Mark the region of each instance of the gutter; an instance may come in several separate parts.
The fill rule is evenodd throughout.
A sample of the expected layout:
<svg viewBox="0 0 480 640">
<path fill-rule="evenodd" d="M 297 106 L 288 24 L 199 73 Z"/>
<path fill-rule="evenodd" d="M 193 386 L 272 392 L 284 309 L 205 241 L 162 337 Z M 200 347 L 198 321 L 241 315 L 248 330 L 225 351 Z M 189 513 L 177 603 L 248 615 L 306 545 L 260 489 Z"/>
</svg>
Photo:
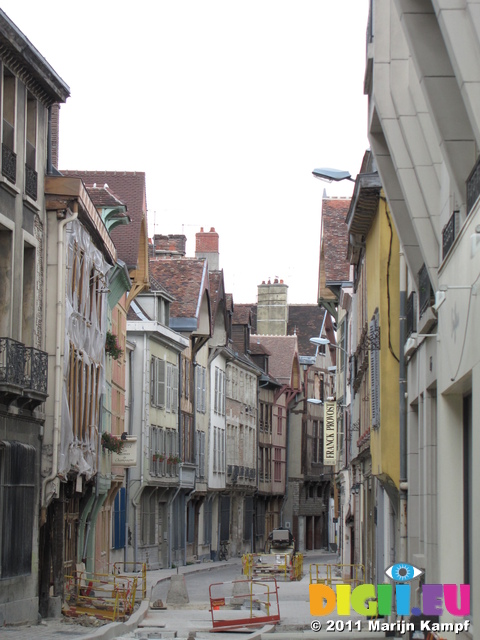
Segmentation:
<svg viewBox="0 0 480 640">
<path fill-rule="evenodd" d="M 408 497 L 407 452 L 406 395 L 407 391 L 406 376 L 406 367 L 404 350 L 406 338 L 406 321 L 407 277 L 405 257 L 403 251 L 400 251 L 400 328 L 399 379 L 399 407 L 400 455 L 400 481 L 399 485 L 400 511 L 400 545 L 398 562 L 407 562 L 408 528 L 407 515 Z"/>
<path fill-rule="evenodd" d="M 41 506 L 41 523 L 45 523 L 46 515 L 46 509 L 51 498 L 55 497 L 57 493 L 56 487 L 52 488 L 51 495 L 47 497 L 47 485 L 55 480 L 57 476 L 58 458 L 58 449 L 60 440 L 61 420 L 62 382 L 62 355 L 64 328 L 64 321 L 65 267 L 64 263 L 65 251 L 64 231 L 67 224 L 78 218 L 78 201 L 73 201 L 73 210 L 70 217 L 65 216 L 58 224 L 57 249 L 57 280 L 56 313 L 55 367 L 54 382 L 53 438 L 52 467 L 51 471 L 42 483 Z"/>
</svg>

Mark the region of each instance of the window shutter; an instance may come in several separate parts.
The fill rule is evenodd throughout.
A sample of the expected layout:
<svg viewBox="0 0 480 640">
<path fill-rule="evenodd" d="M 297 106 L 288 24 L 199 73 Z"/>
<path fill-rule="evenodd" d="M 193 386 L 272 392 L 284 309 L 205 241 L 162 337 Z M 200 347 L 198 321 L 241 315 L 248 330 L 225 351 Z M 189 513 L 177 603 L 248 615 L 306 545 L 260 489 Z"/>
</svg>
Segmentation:
<svg viewBox="0 0 480 640">
<path fill-rule="evenodd" d="M 173 413 L 178 413 L 178 382 L 179 372 L 178 367 L 174 366 L 172 368 L 172 407 L 171 409 Z"/>
<path fill-rule="evenodd" d="M 378 316 L 377 312 L 369 323 L 370 345 L 370 371 L 371 393 L 371 411 L 372 427 L 376 429 L 380 428 L 380 392 L 379 359 L 379 353 L 378 326 Z"/>
<path fill-rule="evenodd" d="M 150 364 L 150 397 L 151 405 L 156 406 L 156 375 L 155 358 L 152 357 Z"/>
<path fill-rule="evenodd" d="M 156 359 L 156 406 L 165 406 L 165 362 L 160 359 Z"/>
</svg>

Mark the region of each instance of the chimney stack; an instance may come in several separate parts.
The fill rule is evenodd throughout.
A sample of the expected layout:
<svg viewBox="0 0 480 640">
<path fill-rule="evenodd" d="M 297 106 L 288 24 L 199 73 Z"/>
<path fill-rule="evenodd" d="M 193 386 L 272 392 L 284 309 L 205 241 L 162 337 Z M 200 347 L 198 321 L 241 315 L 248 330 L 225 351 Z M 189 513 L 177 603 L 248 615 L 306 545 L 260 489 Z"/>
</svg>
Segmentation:
<svg viewBox="0 0 480 640">
<path fill-rule="evenodd" d="M 204 231 L 202 226 L 199 232 L 196 233 L 196 247 L 195 254 L 196 258 L 206 258 L 208 262 L 209 271 L 215 271 L 219 270 L 219 235 L 212 226 L 209 232 Z"/>
<path fill-rule="evenodd" d="M 261 285 L 258 285 L 257 308 L 257 333 L 260 335 L 272 335 L 287 336 L 288 312 L 288 286 L 276 276 L 273 283 L 269 279 L 266 285 L 264 280 Z"/>
<path fill-rule="evenodd" d="M 186 254 L 186 236 L 181 234 L 175 235 L 176 234 L 165 235 L 155 234 L 153 239 L 154 243 L 154 256 L 159 257 L 184 257 Z"/>
</svg>

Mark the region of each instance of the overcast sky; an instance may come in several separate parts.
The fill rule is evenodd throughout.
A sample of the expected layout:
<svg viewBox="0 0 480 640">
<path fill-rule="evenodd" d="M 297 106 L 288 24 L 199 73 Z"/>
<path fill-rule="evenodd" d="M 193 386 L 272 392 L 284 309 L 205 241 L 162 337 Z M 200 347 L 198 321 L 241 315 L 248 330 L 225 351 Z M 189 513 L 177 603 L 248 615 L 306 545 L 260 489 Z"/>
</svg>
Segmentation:
<svg viewBox="0 0 480 640">
<path fill-rule="evenodd" d="M 268 278 L 281 277 L 289 286 L 289 302 L 315 303 L 317 296 L 320 217 L 323 189 L 330 196 L 350 196 L 353 183 L 327 184 L 312 178 L 313 167 L 336 167 L 357 174 L 366 148 L 367 99 L 363 94 L 368 0 L 139 0 L 135 2 L 101 0 L 76 3 L 63 0 L 2 0 L 1 7 L 70 87 L 71 95 L 60 114 L 60 168 L 69 169 L 146 171 L 149 232 L 187 234 L 187 255 L 194 255 L 194 233 L 214 226 L 220 237 L 220 265 L 224 270 L 226 286 L 236 302 L 256 302 L 257 285 Z"/>
</svg>

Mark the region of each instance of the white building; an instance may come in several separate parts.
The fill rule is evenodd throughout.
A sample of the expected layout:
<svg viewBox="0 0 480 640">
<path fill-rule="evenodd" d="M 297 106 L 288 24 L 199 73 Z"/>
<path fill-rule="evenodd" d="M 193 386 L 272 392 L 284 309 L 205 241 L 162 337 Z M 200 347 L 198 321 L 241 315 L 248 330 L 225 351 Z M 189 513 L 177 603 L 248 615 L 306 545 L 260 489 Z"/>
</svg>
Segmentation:
<svg viewBox="0 0 480 640">
<path fill-rule="evenodd" d="M 476 632 L 458 634 L 457 639 L 478 637 L 480 622 L 480 538 L 474 534 L 480 524 L 480 503 L 473 492 L 480 482 L 480 467 L 474 463 L 480 448 L 480 432 L 473 419 L 480 412 L 480 343 L 475 321 L 480 311 L 477 287 L 480 277 L 479 224 L 480 166 L 479 161 L 480 127 L 480 18 L 478 2 L 443 0 L 372 0 L 368 34 L 365 91 L 369 96 L 368 135 L 402 247 L 408 276 L 401 276 L 401 291 L 408 316 L 404 354 L 407 358 L 406 399 L 405 408 L 407 441 L 406 462 L 401 485 L 408 500 L 407 537 L 398 550 L 401 559 L 425 570 L 425 582 L 471 585 L 471 616 Z M 441 621 L 450 621 L 453 616 L 445 611 Z"/>
</svg>

